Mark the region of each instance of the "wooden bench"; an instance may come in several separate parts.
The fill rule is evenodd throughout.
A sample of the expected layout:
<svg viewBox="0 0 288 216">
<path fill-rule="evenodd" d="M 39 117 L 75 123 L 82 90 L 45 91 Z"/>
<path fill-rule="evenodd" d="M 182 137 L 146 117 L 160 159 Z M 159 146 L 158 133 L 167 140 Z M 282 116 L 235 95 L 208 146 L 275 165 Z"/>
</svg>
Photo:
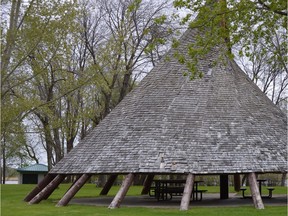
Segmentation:
<svg viewBox="0 0 288 216">
<path fill-rule="evenodd" d="M 267 196 L 260 196 L 263 198 L 272 198 L 272 193 L 275 188 L 271 187 L 268 187 L 267 190 L 269 191 L 269 195 Z M 244 192 L 248 189 L 246 188 L 242 187 L 239 189 L 243 192 L 242 193 L 243 198 L 251 198 L 251 196 L 245 196 Z"/>
<path fill-rule="evenodd" d="M 168 200 L 172 199 L 173 196 L 182 196 L 184 189 L 184 187 L 170 187 L 166 188 L 162 188 L 159 192 L 157 199 L 160 200 L 158 199 Z M 168 195 L 170 196 L 167 196 Z"/>
<path fill-rule="evenodd" d="M 184 187 L 174 187 L 162 188 L 158 191 L 156 191 L 155 187 L 154 187 L 150 189 L 149 194 L 151 196 L 152 196 L 156 197 L 158 201 L 161 200 L 169 200 L 173 198 L 173 196 L 181 196 L 183 195 Z M 207 192 L 207 190 L 200 190 L 194 191 L 193 189 L 191 196 L 194 202 L 195 201 L 201 201 L 203 198 L 203 193 Z M 198 194 L 200 194 L 199 198 L 198 199 Z"/>
<path fill-rule="evenodd" d="M 155 180 L 155 187 L 151 187 L 149 191 L 149 195 L 155 197 L 158 201 L 161 200 L 165 200 L 172 199 L 173 196 L 181 196 L 183 195 L 184 187 L 186 181 L 184 180 Z M 195 181 L 194 183 L 193 190 L 191 195 L 191 199 L 193 196 L 193 200 L 202 200 L 203 196 L 203 193 L 207 191 L 208 190 L 198 190 L 198 183 L 203 181 Z M 198 193 L 200 197 L 198 198 Z"/>
<path fill-rule="evenodd" d="M 196 191 L 193 190 L 192 194 L 194 202 L 196 200 L 197 200 L 201 201 L 203 197 L 203 193 L 208 191 L 206 190 L 194 190 Z M 200 195 L 200 199 L 198 199 L 198 192 Z M 195 200 L 195 196 L 196 194 L 196 198 Z"/>
</svg>

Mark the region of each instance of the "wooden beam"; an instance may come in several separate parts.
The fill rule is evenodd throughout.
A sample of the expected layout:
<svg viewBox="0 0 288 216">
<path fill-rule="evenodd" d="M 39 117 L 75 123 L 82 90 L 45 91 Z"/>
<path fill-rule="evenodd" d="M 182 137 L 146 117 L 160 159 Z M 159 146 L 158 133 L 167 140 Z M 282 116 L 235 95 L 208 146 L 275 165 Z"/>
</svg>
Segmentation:
<svg viewBox="0 0 288 216">
<path fill-rule="evenodd" d="M 183 193 L 180 206 L 180 210 L 184 210 L 184 211 L 188 210 L 191 196 L 193 188 L 194 180 L 194 175 L 190 173 L 189 173 L 187 177 Z"/>
<path fill-rule="evenodd" d="M 134 179 L 135 175 L 136 174 L 129 173 L 124 180 L 119 190 L 111 203 L 108 208 L 112 209 L 117 208 L 119 208 L 121 203 L 125 196 Z"/>
<path fill-rule="evenodd" d="M 255 173 L 252 173 L 248 174 L 248 179 L 250 188 L 253 201 L 254 205 L 256 209 L 264 209 L 264 205 L 260 194 L 257 182 Z"/>
<path fill-rule="evenodd" d="M 144 186 L 142 190 L 141 195 L 145 195 L 148 194 L 150 189 L 153 182 L 154 177 L 155 175 L 153 174 L 149 174 L 151 175 L 147 175 L 146 180 L 145 178 Z"/>
<path fill-rule="evenodd" d="M 116 180 L 118 175 L 116 174 L 112 174 L 114 175 L 110 175 L 106 183 L 100 193 L 100 195 L 107 195 L 109 191 L 113 185 L 115 181 Z"/>
<path fill-rule="evenodd" d="M 25 202 L 29 202 L 32 199 L 44 188 L 57 176 L 52 174 L 47 174 L 42 180 L 42 181 L 38 183 L 36 187 L 27 195 L 24 199 Z"/>
<path fill-rule="evenodd" d="M 81 177 L 83 175 L 76 175 L 76 178 L 70 186 L 68 190 L 67 189 L 66 194 L 77 182 Z M 72 176 L 71 175 L 69 180 L 72 180 Z M 65 195 L 65 194 L 64 193 L 64 195 Z"/>
<path fill-rule="evenodd" d="M 65 194 L 57 204 L 56 206 L 58 207 L 62 206 L 66 206 L 74 196 L 82 187 L 87 181 L 91 176 L 91 174 L 83 174 L 80 178 L 76 180 L 72 186 L 72 187 L 69 188 Z"/>
<path fill-rule="evenodd" d="M 48 191 L 47 190 L 47 194 L 46 192 L 42 199 L 43 200 L 47 200 L 54 191 L 57 187 L 58 187 L 59 183 L 56 188 L 52 190 Z M 66 174 L 64 178 L 61 182 L 68 176 Z M 69 177 L 70 177 L 70 176 L 69 175 Z M 70 185 L 70 187 L 71 187 L 71 186 Z"/>
<path fill-rule="evenodd" d="M 29 204 L 36 204 L 40 202 L 46 197 L 47 197 L 47 194 L 51 194 L 65 178 L 67 176 L 65 175 L 58 174 L 48 185 L 44 188 L 31 200 L 30 200 Z"/>
<path fill-rule="evenodd" d="M 221 174 L 220 177 L 220 199 L 228 199 L 229 197 L 229 189 L 228 178 L 228 174 Z"/>
<path fill-rule="evenodd" d="M 240 174 L 234 174 L 234 190 L 238 192 L 240 191 L 241 185 L 241 181 Z"/>
</svg>

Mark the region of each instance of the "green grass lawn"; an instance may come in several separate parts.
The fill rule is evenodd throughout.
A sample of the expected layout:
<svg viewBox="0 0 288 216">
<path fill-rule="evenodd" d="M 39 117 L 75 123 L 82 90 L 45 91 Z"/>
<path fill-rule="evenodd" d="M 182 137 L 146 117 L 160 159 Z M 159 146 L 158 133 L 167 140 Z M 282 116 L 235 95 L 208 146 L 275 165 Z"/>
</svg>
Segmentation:
<svg viewBox="0 0 288 216">
<path fill-rule="evenodd" d="M 59 188 L 50 196 L 48 200 L 43 201 L 39 204 L 30 205 L 22 201 L 25 196 L 36 186 L 34 185 L 1 185 L 1 216 L 66 216 L 124 216 L 146 216 L 150 215 L 165 216 L 198 215 L 203 216 L 207 215 L 212 216 L 259 216 L 269 216 L 273 215 L 282 216 L 287 216 L 287 207 L 283 206 L 275 207 L 267 207 L 263 210 L 257 210 L 252 207 L 194 207 L 187 211 L 182 212 L 177 209 L 171 209 L 167 208 L 163 209 L 154 208 L 123 207 L 111 210 L 106 207 L 85 206 L 79 205 L 69 205 L 65 207 L 55 207 L 56 203 L 63 195 L 70 185 L 68 184 L 61 184 Z M 101 188 L 97 188 L 92 184 L 86 184 L 76 195 L 76 197 L 93 197 L 98 196 Z M 139 195 L 142 188 L 137 186 L 134 186 L 129 189 L 128 195 Z M 287 187 L 275 187 L 274 194 L 287 194 Z M 204 187 L 210 192 L 219 192 L 219 187 Z M 115 195 L 119 187 L 113 187 L 109 193 L 110 196 Z M 262 191 L 266 191 L 264 187 Z"/>
</svg>

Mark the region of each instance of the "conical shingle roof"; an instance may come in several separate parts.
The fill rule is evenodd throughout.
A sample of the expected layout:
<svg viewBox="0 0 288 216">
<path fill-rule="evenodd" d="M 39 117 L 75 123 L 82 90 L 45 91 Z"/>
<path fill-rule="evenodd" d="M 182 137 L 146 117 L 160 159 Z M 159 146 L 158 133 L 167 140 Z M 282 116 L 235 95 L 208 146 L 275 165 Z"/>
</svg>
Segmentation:
<svg viewBox="0 0 288 216">
<path fill-rule="evenodd" d="M 287 172 L 287 122 L 286 117 L 244 73 L 232 59 L 218 60 L 219 49 L 211 50 L 205 58 L 199 60 L 198 70 L 204 73 L 204 77 L 200 79 L 190 80 L 188 76 L 182 76 L 186 69 L 185 65 L 179 63 L 172 55 L 175 51 L 186 55 L 188 45 L 194 40 L 195 30 L 188 29 L 181 38 L 179 47 L 168 52 L 169 61 L 163 59 L 141 82 L 138 87 L 128 94 L 120 104 L 83 140 L 50 171 L 50 173 L 69 174 L 92 173 L 96 174 L 113 173 L 187 173 L 202 174 L 233 173 L 266 172 Z M 211 64 L 217 60 L 218 64 Z"/>
</svg>

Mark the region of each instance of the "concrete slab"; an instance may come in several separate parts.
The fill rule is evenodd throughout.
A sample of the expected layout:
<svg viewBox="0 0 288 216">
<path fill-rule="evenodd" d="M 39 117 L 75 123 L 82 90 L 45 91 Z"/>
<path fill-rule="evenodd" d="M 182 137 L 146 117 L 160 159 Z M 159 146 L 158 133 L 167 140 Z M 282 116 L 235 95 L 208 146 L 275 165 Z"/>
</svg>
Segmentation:
<svg viewBox="0 0 288 216">
<path fill-rule="evenodd" d="M 220 207 L 218 206 L 225 207 L 223 206 L 229 207 L 250 206 L 254 206 L 251 198 L 244 199 L 240 196 L 236 194 L 229 194 L 229 199 L 220 200 L 220 194 L 204 193 L 202 201 L 190 201 L 190 207 L 196 206 L 209 207 Z M 181 201 L 181 197 L 175 197 L 171 200 L 163 201 L 157 201 L 155 198 L 144 195 L 146 196 L 126 196 L 121 205 L 123 207 L 137 207 L 160 208 L 179 208 Z M 100 196 L 101 197 L 89 198 L 75 198 L 70 201 L 70 204 L 93 205 L 94 206 L 104 206 L 108 207 L 114 197 Z M 270 198 L 263 198 L 264 206 L 287 206 L 287 195 L 273 195 L 273 197 L 269 199 Z"/>
</svg>

